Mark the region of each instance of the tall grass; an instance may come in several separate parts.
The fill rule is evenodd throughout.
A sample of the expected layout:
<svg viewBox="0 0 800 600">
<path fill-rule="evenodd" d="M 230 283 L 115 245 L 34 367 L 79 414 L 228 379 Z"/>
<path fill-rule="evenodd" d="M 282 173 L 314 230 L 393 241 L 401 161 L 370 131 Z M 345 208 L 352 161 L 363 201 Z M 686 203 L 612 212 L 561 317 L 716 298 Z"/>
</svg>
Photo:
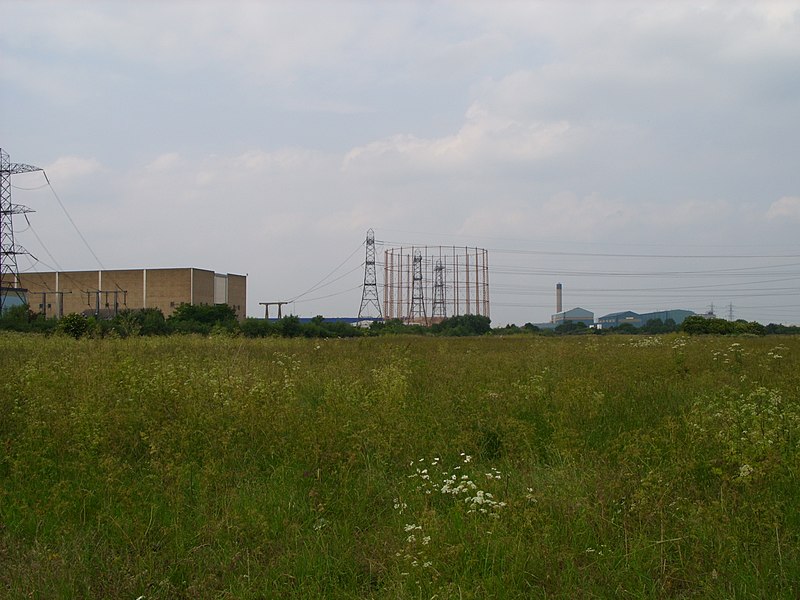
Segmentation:
<svg viewBox="0 0 800 600">
<path fill-rule="evenodd" d="M 682 598 L 794 598 L 800 596 L 800 338 L 643 337 L 387 338 L 301 340 L 180 337 L 167 339 L 83 340 L 4 334 L 0 338 L 0 595 L 12 598 Z"/>
</svg>

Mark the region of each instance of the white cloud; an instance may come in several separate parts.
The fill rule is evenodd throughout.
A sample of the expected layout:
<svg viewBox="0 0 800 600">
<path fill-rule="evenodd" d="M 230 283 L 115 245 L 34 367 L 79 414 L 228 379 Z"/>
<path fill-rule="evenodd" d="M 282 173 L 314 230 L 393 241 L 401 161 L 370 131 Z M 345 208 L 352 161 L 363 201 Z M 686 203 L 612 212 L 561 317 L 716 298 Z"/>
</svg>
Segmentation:
<svg viewBox="0 0 800 600">
<path fill-rule="evenodd" d="M 173 170 L 182 165 L 183 161 L 178 153 L 166 153 L 159 156 L 144 168 L 149 171 L 166 171 Z"/>
<path fill-rule="evenodd" d="M 781 219 L 788 219 L 800 221 L 800 197 L 792 197 L 786 196 L 772 203 L 766 213 L 767 218 L 772 220 Z"/>
<path fill-rule="evenodd" d="M 495 166 L 499 164 L 524 164 L 555 156 L 564 152 L 580 141 L 582 133 L 566 120 L 547 122 L 532 120 L 526 121 L 512 119 L 496 113 L 475 103 L 467 113 L 464 125 L 454 134 L 437 138 L 420 138 L 410 134 L 399 134 L 353 149 L 344 157 L 343 169 L 353 169 L 404 172 L 412 171 L 437 172 L 443 175 L 458 171 Z"/>
<path fill-rule="evenodd" d="M 63 156 L 44 168 L 52 182 L 69 183 L 96 173 L 102 169 L 102 165 L 97 159 L 74 156 Z"/>
</svg>

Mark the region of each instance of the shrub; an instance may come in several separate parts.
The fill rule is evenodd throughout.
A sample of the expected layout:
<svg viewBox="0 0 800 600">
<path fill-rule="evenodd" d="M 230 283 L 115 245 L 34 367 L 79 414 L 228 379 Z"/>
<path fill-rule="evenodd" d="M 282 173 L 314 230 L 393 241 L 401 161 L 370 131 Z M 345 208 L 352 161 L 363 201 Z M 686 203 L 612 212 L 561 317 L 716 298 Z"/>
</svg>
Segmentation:
<svg viewBox="0 0 800 600">
<path fill-rule="evenodd" d="M 58 331 L 76 339 L 78 339 L 85 335 L 89 330 L 89 320 L 83 315 L 74 313 L 64 316 L 59 320 L 57 329 Z"/>
</svg>

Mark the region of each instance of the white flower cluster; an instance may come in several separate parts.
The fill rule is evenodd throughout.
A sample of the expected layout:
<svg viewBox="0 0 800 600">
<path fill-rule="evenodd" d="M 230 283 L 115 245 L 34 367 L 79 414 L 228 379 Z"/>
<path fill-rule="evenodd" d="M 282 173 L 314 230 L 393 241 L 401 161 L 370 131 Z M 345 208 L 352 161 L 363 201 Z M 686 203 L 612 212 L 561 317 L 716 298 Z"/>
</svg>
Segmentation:
<svg viewBox="0 0 800 600">
<path fill-rule="evenodd" d="M 770 351 L 766 354 L 773 360 L 778 360 L 783 359 L 784 355 L 790 348 L 780 345 L 770 349 Z"/>
<path fill-rule="evenodd" d="M 498 500 L 492 492 L 496 491 L 497 481 L 503 479 L 502 472 L 493 467 L 485 472 L 486 482 L 480 486 L 467 471 L 473 463 L 473 456 L 461 452 L 459 464 L 450 469 L 444 469 L 438 456 L 427 462 L 423 457 L 408 464 L 413 471 L 407 478 L 415 493 L 423 499 L 420 515 L 421 522 L 404 523 L 402 535 L 402 548 L 394 554 L 402 562 L 401 576 L 414 578 L 418 584 L 424 579 L 436 580 L 439 574 L 430 557 L 435 551 L 431 550 L 432 544 L 431 536 L 425 534 L 424 528 L 431 518 L 435 519 L 435 509 L 443 503 L 449 505 L 449 509 L 463 510 L 467 514 L 482 515 L 496 519 L 500 517 L 500 511 L 506 507 L 506 503 Z M 401 514 L 413 513 L 415 504 L 399 496 L 392 499 L 394 510 Z M 477 517 L 482 523 L 483 517 Z"/>
<path fill-rule="evenodd" d="M 731 343 L 727 349 L 713 352 L 713 360 L 725 364 L 730 364 L 734 362 L 741 363 L 743 358 L 747 353 L 739 342 Z"/>
<path fill-rule="evenodd" d="M 469 506 L 468 513 L 478 513 L 488 514 L 494 518 L 499 518 L 498 511 L 506 506 L 506 502 L 499 502 L 495 500 L 492 494 L 481 490 L 477 490 L 475 496 L 466 498 L 465 501 Z"/>
<path fill-rule="evenodd" d="M 763 472 L 768 456 L 775 453 L 791 455 L 798 451 L 800 434 L 800 406 L 794 401 L 785 401 L 779 390 L 759 387 L 746 394 L 723 394 L 719 397 L 703 400 L 695 403 L 689 423 L 695 435 L 716 442 L 729 460 L 739 465 L 739 477 L 749 477 L 758 467 L 759 473 Z"/>
<path fill-rule="evenodd" d="M 409 465 L 415 468 L 415 472 L 407 477 L 411 479 L 419 479 L 419 484 L 416 490 L 427 495 L 438 494 L 461 499 L 468 507 L 467 513 L 479 513 L 491 515 L 495 518 L 499 517 L 498 511 L 506 506 L 506 503 L 497 501 L 492 493 L 480 488 L 470 475 L 463 472 L 462 467 L 472 462 L 473 457 L 465 453 L 460 453 L 461 464 L 456 466 L 450 471 L 441 469 L 439 457 L 435 457 L 431 463 L 426 467 L 423 458 Z M 501 471 L 492 467 L 485 474 L 486 479 L 492 482 L 503 479 Z M 443 479 L 434 479 L 436 470 L 440 473 Z M 395 498 L 395 508 L 398 509 L 398 502 Z"/>
<path fill-rule="evenodd" d="M 672 350 L 682 350 L 687 345 L 688 339 L 682 336 L 675 339 L 672 345 Z"/>
<path fill-rule="evenodd" d="M 601 544 L 599 548 L 587 547 L 585 551 L 587 555 L 588 554 L 596 554 L 599 556 L 603 556 L 607 548 L 605 544 Z"/>
<path fill-rule="evenodd" d="M 660 338 L 653 336 L 647 336 L 639 339 L 633 340 L 629 343 L 630 346 L 635 347 L 657 347 L 662 345 L 662 342 Z"/>
<path fill-rule="evenodd" d="M 430 569 L 432 566 L 432 561 L 428 559 L 426 552 L 424 547 L 430 545 L 431 537 L 421 535 L 422 531 L 422 526 L 414 523 L 404 525 L 404 531 L 407 535 L 405 542 L 405 548 L 401 551 L 396 552 L 395 556 L 404 560 L 409 567 L 415 568 Z M 408 576 L 409 572 L 405 572 L 401 575 Z"/>
</svg>

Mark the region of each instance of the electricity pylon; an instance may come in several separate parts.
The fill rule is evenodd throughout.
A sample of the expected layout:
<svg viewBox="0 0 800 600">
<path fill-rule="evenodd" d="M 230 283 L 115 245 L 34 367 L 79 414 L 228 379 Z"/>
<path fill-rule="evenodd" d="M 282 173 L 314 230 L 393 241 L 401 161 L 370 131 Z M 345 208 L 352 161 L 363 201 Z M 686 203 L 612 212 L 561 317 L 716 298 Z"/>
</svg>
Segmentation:
<svg viewBox="0 0 800 600">
<path fill-rule="evenodd" d="M 21 205 L 16 205 L 11 202 L 11 175 L 42 170 L 40 167 L 24 164 L 10 162 L 9 154 L 0 148 L 0 286 L 6 288 L 6 293 L 15 293 L 22 299 L 22 293 L 19 289 L 19 273 L 17 259 L 17 255 L 28 253 L 23 247 L 15 244 L 13 220 L 13 215 L 31 212 L 33 210 Z M 0 293 L 0 313 L 3 312 L 6 297 L 5 293 Z"/>
<path fill-rule="evenodd" d="M 445 282 L 444 277 L 445 269 L 441 262 L 441 259 L 437 259 L 434 269 L 434 282 L 432 306 L 432 318 L 446 318 Z"/>
<path fill-rule="evenodd" d="M 424 300 L 422 258 L 421 251 L 417 249 L 413 255 L 413 277 L 411 305 L 409 315 L 411 322 L 418 324 L 428 324 Z"/>
<path fill-rule="evenodd" d="M 374 231 L 370 228 L 367 232 L 366 243 L 366 251 L 364 281 L 362 289 L 362 297 L 358 315 L 359 320 L 364 319 L 380 319 L 382 316 L 378 294 L 376 268 Z"/>
</svg>

